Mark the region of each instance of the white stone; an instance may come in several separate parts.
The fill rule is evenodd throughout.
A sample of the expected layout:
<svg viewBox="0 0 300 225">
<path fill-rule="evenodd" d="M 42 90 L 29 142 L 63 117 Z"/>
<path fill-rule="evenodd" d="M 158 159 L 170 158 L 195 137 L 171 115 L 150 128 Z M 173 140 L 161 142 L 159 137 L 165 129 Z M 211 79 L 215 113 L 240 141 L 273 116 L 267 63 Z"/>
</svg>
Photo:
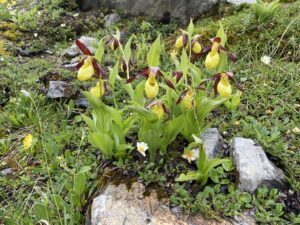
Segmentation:
<svg viewBox="0 0 300 225">
<path fill-rule="evenodd" d="M 109 14 L 104 17 L 105 25 L 107 27 L 108 27 L 119 22 L 121 20 L 121 16 L 120 18 L 119 14 L 115 13 L 111 13 Z"/>
<path fill-rule="evenodd" d="M 50 81 L 49 83 L 49 87 L 47 95 L 48 98 L 57 98 L 70 97 L 72 94 L 71 86 L 68 82 L 64 81 Z"/>
<path fill-rule="evenodd" d="M 223 143 L 223 139 L 219 132 L 217 128 L 210 128 L 206 130 L 205 130 L 201 136 L 202 141 L 203 139 L 204 144 L 204 148 L 209 159 L 217 157 L 221 154 L 222 147 Z"/>
<path fill-rule="evenodd" d="M 238 187 L 243 191 L 253 192 L 259 187 L 265 185 L 268 187 L 282 188 L 284 184 L 285 176 L 281 169 L 278 168 L 269 160 L 261 146 L 255 144 L 253 140 L 237 137 L 232 140 L 231 151 L 236 168 L 239 174 L 239 182 Z"/>
<path fill-rule="evenodd" d="M 210 219 L 206 219 L 200 214 L 190 215 L 181 213 L 181 212 L 177 210 L 176 214 L 169 209 L 169 204 L 168 200 L 162 201 L 158 200 L 155 192 L 151 192 L 149 196 L 144 196 L 145 187 L 139 183 L 134 183 L 129 191 L 126 186 L 127 185 L 122 184 L 118 186 L 112 185 L 108 185 L 106 189 L 97 197 L 93 201 L 91 211 L 91 224 L 94 225 L 189 225 L 193 224 L 218 225 L 232 225 L 233 223 L 224 220 L 222 221 L 217 221 Z"/>
</svg>

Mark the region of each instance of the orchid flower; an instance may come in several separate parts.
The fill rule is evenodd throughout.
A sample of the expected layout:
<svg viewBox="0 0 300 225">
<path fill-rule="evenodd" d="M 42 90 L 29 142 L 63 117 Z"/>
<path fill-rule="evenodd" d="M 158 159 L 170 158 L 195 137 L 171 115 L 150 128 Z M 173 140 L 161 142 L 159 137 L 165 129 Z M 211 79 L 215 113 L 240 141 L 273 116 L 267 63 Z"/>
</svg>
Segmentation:
<svg viewBox="0 0 300 225">
<path fill-rule="evenodd" d="M 208 69 L 212 69 L 216 68 L 219 64 L 220 60 L 220 52 L 221 50 L 225 52 L 227 54 L 228 58 L 234 62 L 236 61 L 236 57 L 230 52 L 225 51 L 224 47 L 221 44 L 221 39 L 220 37 L 216 37 L 212 39 L 211 38 L 212 45 L 209 47 L 203 50 L 203 52 L 209 52 L 205 60 L 205 67 Z"/>
<path fill-rule="evenodd" d="M 86 57 L 86 58 L 77 65 L 78 72 L 77 76 L 78 80 L 83 81 L 87 80 L 93 78 L 91 77 L 99 78 L 100 76 L 107 77 L 107 73 L 106 72 L 98 63 L 96 59 L 96 58 L 93 57 L 91 52 L 78 38 L 76 41 L 76 44 L 78 47 Z"/>
</svg>

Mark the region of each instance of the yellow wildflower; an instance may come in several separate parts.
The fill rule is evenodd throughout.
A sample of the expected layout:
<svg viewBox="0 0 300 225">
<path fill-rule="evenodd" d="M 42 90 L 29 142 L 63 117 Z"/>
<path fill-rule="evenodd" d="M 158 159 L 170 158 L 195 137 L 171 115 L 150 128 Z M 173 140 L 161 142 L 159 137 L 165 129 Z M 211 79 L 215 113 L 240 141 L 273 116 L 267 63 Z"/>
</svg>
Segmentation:
<svg viewBox="0 0 300 225">
<path fill-rule="evenodd" d="M 23 143 L 24 149 L 29 149 L 32 145 L 33 141 L 33 137 L 32 134 L 28 134 L 23 140 Z"/>
<path fill-rule="evenodd" d="M 221 76 L 221 80 L 219 82 L 217 86 L 217 90 L 220 96 L 225 97 L 229 97 L 231 95 L 232 91 L 232 89 L 228 79 L 228 76 L 226 74 L 222 74 Z"/>
<path fill-rule="evenodd" d="M 155 74 L 151 71 L 147 80 L 145 84 L 145 91 L 146 95 L 149 99 L 153 99 L 154 98 L 158 95 L 159 89 L 158 83 L 155 78 Z"/>
<path fill-rule="evenodd" d="M 95 73 L 93 65 L 93 58 L 90 56 L 88 56 L 84 61 L 84 63 L 80 68 L 78 72 L 77 78 L 79 79 L 77 80 L 84 81 L 90 79 L 94 74 Z"/>
<path fill-rule="evenodd" d="M 196 40 L 193 44 L 192 51 L 197 54 L 201 53 L 202 49 L 201 44 L 197 41 Z"/>
<path fill-rule="evenodd" d="M 164 110 L 163 106 L 161 102 L 160 102 L 155 105 L 151 107 L 151 111 L 155 112 L 159 119 L 160 119 L 162 118 L 164 114 Z"/>
<path fill-rule="evenodd" d="M 102 79 L 101 81 L 97 82 L 96 86 L 91 88 L 90 93 L 94 96 L 98 98 L 100 98 L 104 95 L 105 91 L 104 82 Z"/>
<path fill-rule="evenodd" d="M 193 106 L 193 91 L 189 90 L 188 91 L 184 97 L 183 98 L 181 102 L 181 104 L 187 108 L 187 109 L 191 109 Z"/>
</svg>

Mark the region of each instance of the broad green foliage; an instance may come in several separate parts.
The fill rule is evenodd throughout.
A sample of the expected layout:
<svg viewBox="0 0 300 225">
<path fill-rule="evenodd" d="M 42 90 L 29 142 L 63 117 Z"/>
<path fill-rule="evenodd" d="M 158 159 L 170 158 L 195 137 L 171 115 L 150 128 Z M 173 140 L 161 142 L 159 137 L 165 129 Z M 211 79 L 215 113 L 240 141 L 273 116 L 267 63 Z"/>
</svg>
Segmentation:
<svg viewBox="0 0 300 225">
<path fill-rule="evenodd" d="M 117 158 L 121 157 L 125 157 L 127 149 L 132 149 L 131 145 L 127 144 L 125 140 L 126 135 L 132 126 L 136 119 L 132 116 L 128 117 L 123 123 L 120 111 L 114 108 L 107 106 L 103 102 L 92 95 L 86 91 L 85 95 L 91 105 L 93 109 L 93 120 L 82 114 L 84 121 L 88 124 L 92 131 L 89 135 L 89 140 L 91 144 L 100 149 L 104 156 L 111 160 L 113 157 Z"/>
<path fill-rule="evenodd" d="M 274 15 L 278 9 L 280 5 L 280 0 L 275 0 L 270 3 L 265 3 L 261 0 L 257 0 L 257 2 L 252 5 L 252 9 L 255 16 L 259 23 L 260 22 L 264 22 L 273 18 Z"/>
</svg>

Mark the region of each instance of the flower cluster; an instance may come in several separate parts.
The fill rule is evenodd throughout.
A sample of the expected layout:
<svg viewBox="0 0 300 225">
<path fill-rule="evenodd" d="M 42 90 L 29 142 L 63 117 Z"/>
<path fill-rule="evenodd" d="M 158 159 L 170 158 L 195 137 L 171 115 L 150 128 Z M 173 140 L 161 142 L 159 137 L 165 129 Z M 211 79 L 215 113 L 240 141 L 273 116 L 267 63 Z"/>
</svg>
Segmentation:
<svg viewBox="0 0 300 225">
<path fill-rule="evenodd" d="M 119 30 L 109 41 L 109 48 L 113 51 L 116 58 L 116 64 L 108 75 L 98 61 L 84 44 L 77 40 L 76 44 L 86 57 L 77 65 L 78 71 L 77 78 L 81 81 L 96 79 L 98 83 L 90 89 L 90 94 L 98 99 L 102 99 L 108 82 L 114 98 L 114 89 L 116 80 L 120 81 L 123 88 L 127 91 L 130 98 L 128 105 L 123 109 L 118 110 L 116 98 L 114 101 L 115 109 L 103 107 L 103 115 L 109 112 L 110 118 L 94 119 L 95 126 L 91 125 L 92 121 L 85 119 L 94 131 L 99 125 L 99 120 L 109 124 L 105 126 L 113 129 L 118 125 L 116 132 L 124 131 L 128 132 L 134 123 L 138 123 L 138 140 L 135 148 L 142 156 L 146 156 L 146 152 L 149 152 L 150 160 L 154 161 L 158 150 L 162 155 L 167 154 L 167 147 L 180 134 L 191 143 L 195 134 L 199 136 L 205 126 L 205 119 L 210 112 L 223 104 L 230 110 L 235 110 L 239 105 L 242 88 L 234 79 L 234 74 L 226 70 L 227 58 L 235 63 L 236 57 L 225 49 L 226 35 L 221 24 L 216 37 L 210 39 L 212 45 L 205 47 L 201 44 L 202 36 L 194 33 L 192 20 L 187 31 L 180 29 L 180 34 L 175 43 L 171 57 L 175 66 L 173 71 L 161 71 L 160 60 L 162 47 L 159 37 L 154 41 L 147 54 L 147 66 L 137 73 L 133 71 L 134 64 L 132 58 L 132 36 L 124 46 L 121 42 Z M 102 130 L 97 133 L 93 133 L 90 139 L 94 145 L 99 147 L 109 157 L 119 157 L 118 150 L 131 149 L 131 144 L 120 143 L 120 137 L 116 138 L 116 134 L 112 134 L 110 130 Z M 198 158 L 199 150 L 195 149 L 188 149 L 181 156 L 191 162 Z M 128 120 L 133 122 L 120 123 L 120 119 L 116 120 L 124 109 L 132 111 Z M 97 137 L 102 140 L 106 140 L 115 147 L 110 154 L 102 143 L 97 142 Z M 208 74 L 215 74 L 204 77 L 201 69 L 197 67 L 195 62 L 202 60 Z M 211 90 L 204 85 L 210 81 L 214 81 L 213 86 L 214 98 L 210 94 Z M 126 73 L 126 79 L 121 78 L 118 73 Z M 239 91 L 235 93 L 232 84 L 233 82 Z M 99 46 L 99 52 L 104 52 L 104 46 Z M 124 141 L 126 133 L 122 133 L 121 137 Z M 97 104 L 104 104 L 102 100 Z M 96 136 L 101 133 L 103 137 Z M 116 113 L 111 115 L 112 111 Z"/>
</svg>

